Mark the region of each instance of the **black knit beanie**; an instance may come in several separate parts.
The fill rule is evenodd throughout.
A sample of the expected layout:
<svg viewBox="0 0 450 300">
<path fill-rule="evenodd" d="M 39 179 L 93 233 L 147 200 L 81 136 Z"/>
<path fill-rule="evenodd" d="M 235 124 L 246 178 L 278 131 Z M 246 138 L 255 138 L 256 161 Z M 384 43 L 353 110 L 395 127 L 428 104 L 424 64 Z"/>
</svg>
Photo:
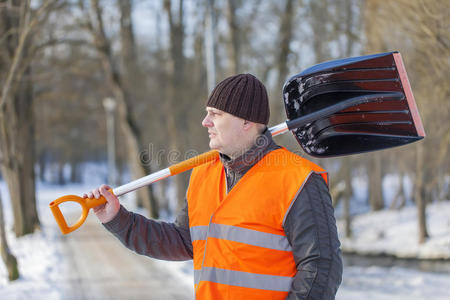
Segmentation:
<svg viewBox="0 0 450 300">
<path fill-rule="evenodd" d="M 227 78 L 219 83 L 214 89 L 208 99 L 206 106 L 215 108 L 226 112 L 246 120 L 267 125 L 269 120 L 270 115 L 268 99 L 267 93 L 264 84 L 251 74 L 239 74 Z"/>
</svg>

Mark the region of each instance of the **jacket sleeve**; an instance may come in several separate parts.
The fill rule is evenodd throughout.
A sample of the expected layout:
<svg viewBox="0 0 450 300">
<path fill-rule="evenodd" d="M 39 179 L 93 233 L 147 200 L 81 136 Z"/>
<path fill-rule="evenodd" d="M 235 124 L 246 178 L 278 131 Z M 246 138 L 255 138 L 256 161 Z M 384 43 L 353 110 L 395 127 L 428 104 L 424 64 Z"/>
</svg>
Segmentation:
<svg viewBox="0 0 450 300">
<path fill-rule="evenodd" d="M 287 299 L 334 299 L 342 278 L 342 259 L 333 208 L 327 185 L 321 176 L 317 174 L 312 174 L 297 197 L 287 214 L 284 224 L 284 230 L 293 250 L 294 257 L 297 267 L 297 272 L 288 295 Z"/>
<path fill-rule="evenodd" d="M 193 256 L 191 239 L 189 229 L 189 225 L 187 205 L 187 201 L 185 201 L 185 205 L 177 217 L 175 223 L 170 223 L 149 219 L 143 216 L 129 211 L 121 206 L 119 212 L 114 219 L 107 223 L 103 224 L 105 228 L 111 232 L 115 236 L 128 248 L 139 254 L 158 259 L 175 261 L 190 260 Z"/>
</svg>

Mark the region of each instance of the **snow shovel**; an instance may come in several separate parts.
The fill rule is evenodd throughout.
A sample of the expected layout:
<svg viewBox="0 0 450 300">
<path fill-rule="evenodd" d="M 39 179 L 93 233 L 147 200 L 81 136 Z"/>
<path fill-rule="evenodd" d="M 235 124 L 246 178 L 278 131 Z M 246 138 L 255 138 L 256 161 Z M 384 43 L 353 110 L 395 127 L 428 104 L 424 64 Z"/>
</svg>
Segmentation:
<svg viewBox="0 0 450 300">
<path fill-rule="evenodd" d="M 324 157 L 353 154 L 383 149 L 402 145 L 414 142 L 423 138 L 425 134 L 402 60 L 400 53 L 396 52 L 391 52 L 332 61 L 316 65 L 289 79 L 283 89 L 283 96 L 288 119 L 289 128 L 305 152 L 313 156 Z M 342 107 L 337 111 L 332 111 L 338 107 Z M 304 122 L 306 118 L 310 119 L 308 123 Z"/>
<path fill-rule="evenodd" d="M 290 78 L 283 87 L 283 98 L 287 114 L 289 120 L 268 129 L 274 136 L 291 131 L 305 152 L 313 156 L 324 157 L 346 155 L 378 150 L 408 144 L 424 138 L 425 134 L 401 57 L 398 52 L 392 52 L 337 60 L 316 65 Z M 49 204 L 51 210 L 63 234 L 68 234 L 81 226 L 87 217 L 90 208 L 106 203 L 106 199 L 102 196 L 98 199 L 83 198 L 73 195 L 68 195 L 59 198 Z M 110 190 L 117 197 L 157 181 L 177 174 L 218 158 L 218 151 L 212 150 L 164 169 Z M 60 203 L 71 201 L 79 203 L 82 208 L 82 215 L 74 225 L 69 227 L 59 207 Z"/>
</svg>

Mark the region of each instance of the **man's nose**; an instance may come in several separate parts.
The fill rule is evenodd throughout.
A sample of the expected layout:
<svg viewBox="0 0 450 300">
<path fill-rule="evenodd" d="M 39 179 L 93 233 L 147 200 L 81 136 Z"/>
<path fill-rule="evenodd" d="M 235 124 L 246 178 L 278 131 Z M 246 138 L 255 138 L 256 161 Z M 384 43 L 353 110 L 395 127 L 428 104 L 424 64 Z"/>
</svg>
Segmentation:
<svg viewBox="0 0 450 300">
<path fill-rule="evenodd" d="M 207 127 L 212 127 L 213 125 L 211 121 L 208 116 L 208 115 L 206 116 L 205 117 L 202 122 L 202 126 L 206 127 L 209 128 Z"/>
</svg>

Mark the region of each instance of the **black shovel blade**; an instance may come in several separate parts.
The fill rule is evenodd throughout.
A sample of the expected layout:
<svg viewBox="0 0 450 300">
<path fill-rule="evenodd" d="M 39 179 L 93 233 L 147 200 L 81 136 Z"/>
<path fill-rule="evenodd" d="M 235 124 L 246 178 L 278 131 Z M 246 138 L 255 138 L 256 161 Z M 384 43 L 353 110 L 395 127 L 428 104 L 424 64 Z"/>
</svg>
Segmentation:
<svg viewBox="0 0 450 300">
<path fill-rule="evenodd" d="M 304 151 L 313 156 L 326 157 L 362 153 L 408 144 L 424 138 L 425 134 L 401 57 L 399 52 L 392 52 L 337 60 L 316 65 L 289 79 L 285 84 L 283 90 L 283 95 L 288 122 L 311 115 L 321 115 L 308 123 L 291 130 Z M 345 107 L 342 110 L 328 114 L 320 114 L 331 107 Z"/>
</svg>

